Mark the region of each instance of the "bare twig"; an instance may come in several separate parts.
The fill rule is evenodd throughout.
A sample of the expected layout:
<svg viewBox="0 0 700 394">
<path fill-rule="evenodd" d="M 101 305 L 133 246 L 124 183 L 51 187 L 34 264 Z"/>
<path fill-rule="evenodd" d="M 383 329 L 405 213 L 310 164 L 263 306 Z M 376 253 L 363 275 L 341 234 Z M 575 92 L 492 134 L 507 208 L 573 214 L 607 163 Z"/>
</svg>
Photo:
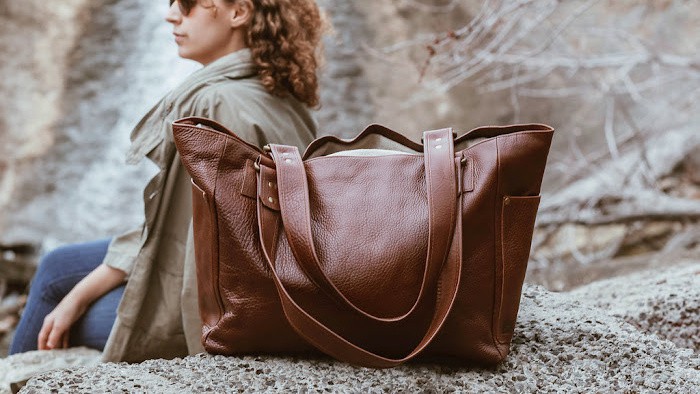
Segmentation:
<svg viewBox="0 0 700 394">
<path fill-rule="evenodd" d="M 544 232 L 534 243 L 538 247 L 565 239 L 566 225 L 597 226 L 619 225 L 628 232 L 627 236 L 590 250 L 570 238 L 568 251 L 559 250 L 582 264 L 614 256 L 627 248 L 622 242 L 638 233 L 635 226 L 660 221 L 687 224 L 689 231 L 671 238 L 664 248 L 686 247 L 700 226 L 700 201 L 691 199 L 692 193 L 674 193 L 667 190 L 680 182 L 660 182 L 700 143 L 696 127 L 700 110 L 700 57 L 670 43 L 667 36 L 656 38 L 648 21 L 631 15 L 609 25 L 607 3 L 597 0 L 575 2 L 522 0 L 510 1 L 487 0 L 473 19 L 459 29 L 418 37 L 374 52 L 389 57 L 401 53 L 427 53 L 426 59 L 417 61 L 423 82 L 431 93 L 441 93 L 467 82 L 483 93 L 507 92 L 514 122 L 529 117 L 530 102 L 546 100 L 558 122 L 556 127 L 567 134 L 568 151 L 552 151 L 547 171 L 560 174 L 540 209 L 536 226 L 539 233 Z M 538 256 L 540 264 L 552 264 L 564 257 L 558 256 Z M 418 104 L 425 96 L 404 101 L 405 108 Z M 559 115 L 564 107 L 570 116 Z M 594 140 L 591 132 L 600 133 Z"/>
</svg>

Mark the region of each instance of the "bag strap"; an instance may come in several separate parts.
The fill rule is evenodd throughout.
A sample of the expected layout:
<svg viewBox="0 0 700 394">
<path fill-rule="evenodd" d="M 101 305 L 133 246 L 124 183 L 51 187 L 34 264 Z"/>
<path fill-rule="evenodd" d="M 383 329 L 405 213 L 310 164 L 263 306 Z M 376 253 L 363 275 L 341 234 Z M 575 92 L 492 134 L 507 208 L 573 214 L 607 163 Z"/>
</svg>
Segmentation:
<svg viewBox="0 0 700 394">
<path fill-rule="evenodd" d="M 328 355 L 342 361 L 361 366 L 379 368 L 387 368 L 396 366 L 414 358 L 432 342 L 443 325 L 453 306 L 459 288 L 462 266 L 462 221 L 461 203 L 457 203 L 456 211 L 455 230 L 450 241 L 450 248 L 447 260 L 439 275 L 437 287 L 437 295 L 433 317 L 422 339 L 404 358 L 394 359 L 381 356 L 352 343 L 336 333 L 312 316 L 293 300 L 277 273 L 273 259 L 275 255 L 269 251 L 269 245 L 261 241 L 263 253 L 279 295 L 284 314 L 291 327 L 310 344 Z M 262 241 L 267 228 L 277 228 L 277 213 L 263 204 L 262 199 L 258 197 L 257 205 L 259 237 Z M 262 194 L 263 180 L 274 176 L 274 170 L 262 164 L 258 179 L 258 193 Z"/>
<path fill-rule="evenodd" d="M 339 303 L 352 309 L 369 319 L 380 322 L 393 322 L 405 319 L 415 311 L 425 298 L 431 295 L 430 289 L 434 288 L 440 271 L 448 253 L 454 226 L 457 195 L 455 162 L 451 128 L 424 132 L 424 156 L 429 218 L 428 245 L 423 278 L 419 293 L 410 309 L 401 315 L 389 317 L 372 315 L 358 307 L 344 295 L 326 275 L 316 252 L 311 227 L 309 190 L 304 164 L 296 147 L 270 144 L 277 173 L 277 188 L 282 221 L 291 250 L 299 265 L 312 282 Z M 269 240 L 270 234 L 264 235 Z"/>
<path fill-rule="evenodd" d="M 342 139 L 332 135 L 327 135 L 317 138 L 308 145 L 303 155 L 303 160 L 307 159 L 327 143 L 333 143 L 344 146 L 350 146 L 357 143 L 371 135 L 378 135 L 398 143 L 416 152 L 423 152 L 423 146 L 401 134 L 379 124 L 371 124 L 364 129 L 359 135 L 352 139 Z"/>
</svg>

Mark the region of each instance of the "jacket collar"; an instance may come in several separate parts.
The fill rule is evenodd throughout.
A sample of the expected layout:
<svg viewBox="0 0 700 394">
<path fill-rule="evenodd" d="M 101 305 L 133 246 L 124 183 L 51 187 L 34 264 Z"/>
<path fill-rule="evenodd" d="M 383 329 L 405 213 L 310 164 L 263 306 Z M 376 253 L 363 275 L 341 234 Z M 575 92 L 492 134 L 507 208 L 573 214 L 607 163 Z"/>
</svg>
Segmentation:
<svg viewBox="0 0 700 394">
<path fill-rule="evenodd" d="M 252 60 L 252 51 L 248 48 L 243 48 L 222 57 L 216 60 L 204 67 L 194 72 L 188 80 L 202 81 L 213 77 L 224 76 L 230 78 L 241 78 L 251 76 L 256 72 L 254 64 Z"/>
<path fill-rule="evenodd" d="M 204 86 L 227 79 L 237 79 L 250 78 L 256 76 L 257 70 L 252 58 L 252 54 L 250 48 L 243 48 L 220 58 L 193 73 L 158 102 L 141 120 L 132 131 L 131 136 L 132 143 L 127 155 L 127 163 L 135 164 L 166 137 L 161 133 L 164 121 L 169 121 L 168 117 L 172 111 L 192 100 L 195 92 Z"/>
<path fill-rule="evenodd" d="M 178 101 L 178 97 L 207 81 L 224 78 L 231 79 L 237 79 L 250 77 L 256 75 L 256 68 L 252 58 L 252 54 L 250 48 L 243 48 L 222 57 L 202 68 L 196 71 L 171 92 L 166 99 L 168 101 Z"/>
</svg>

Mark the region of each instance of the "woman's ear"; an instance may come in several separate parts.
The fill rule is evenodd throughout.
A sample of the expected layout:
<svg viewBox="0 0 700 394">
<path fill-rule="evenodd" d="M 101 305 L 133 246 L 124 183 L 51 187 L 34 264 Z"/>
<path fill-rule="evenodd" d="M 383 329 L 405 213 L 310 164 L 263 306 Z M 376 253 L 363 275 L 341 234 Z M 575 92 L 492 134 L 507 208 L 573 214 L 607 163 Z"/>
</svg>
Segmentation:
<svg viewBox="0 0 700 394">
<path fill-rule="evenodd" d="M 237 0 L 232 7 L 230 15 L 231 28 L 239 28 L 245 26 L 249 23 L 252 18 L 253 14 L 253 3 L 249 0 Z"/>
</svg>

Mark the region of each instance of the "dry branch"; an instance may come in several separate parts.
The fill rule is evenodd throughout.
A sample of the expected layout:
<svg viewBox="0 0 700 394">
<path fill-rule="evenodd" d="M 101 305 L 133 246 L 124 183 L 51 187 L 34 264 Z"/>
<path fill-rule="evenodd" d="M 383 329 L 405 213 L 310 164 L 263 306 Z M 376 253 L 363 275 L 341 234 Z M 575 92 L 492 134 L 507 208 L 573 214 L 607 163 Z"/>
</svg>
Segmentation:
<svg viewBox="0 0 700 394">
<path fill-rule="evenodd" d="M 536 250 L 563 238 L 560 232 L 573 225 L 601 229 L 612 226 L 625 229 L 620 236 L 594 250 L 582 250 L 571 240 L 567 256 L 586 264 L 598 259 L 614 257 L 634 242 L 636 227 L 662 222 L 682 224 L 680 233 L 670 236 L 658 252 L 660 257 L 674 250 L 692 248 L 700 238 L 700 174 L 700 160 L 691 156 L 700 154 L 700 57 L 696 53 L 685 55 L 681 46 L 658 34 L 644 15 L 660 16 L 674 7 L 680 7 L 668 20 L 687 6 L 681 2 L 658 8 L 653 2 L 624 3 L 631 10 L 627 14 L 619 7 L 611 14 L 611 3 L 597 0 L 566 2 L 551 0 L 486 0 L 472 20 L 457 29 L 418 36 L 411 40 L 373 50 L 374 54 L 389 59 L 400 53 L 423 53 L 425 59 L 416 62 L 427 90 L 444 92 L 464 83 L 470 83 L 484 93 L 507 90 L 515 121 L 528 116 L 529 109 L 523 100 L 548 100 L 553 113 L 574 103 L 577 112 L 556 126 L 569 143 L 569 152 L 553 151 L 548 168 L 558 182 L 542 202 L 537 222 Z M 535 265 L 549 264 L 562 256 L 534 254 Z M 586 146 L 582 141 L 591 139 L 591 133 L 598 133 L 598 146 Z M 668 22 L 659 16 L 652 22 L 661 25 Z"/>
</svg>

